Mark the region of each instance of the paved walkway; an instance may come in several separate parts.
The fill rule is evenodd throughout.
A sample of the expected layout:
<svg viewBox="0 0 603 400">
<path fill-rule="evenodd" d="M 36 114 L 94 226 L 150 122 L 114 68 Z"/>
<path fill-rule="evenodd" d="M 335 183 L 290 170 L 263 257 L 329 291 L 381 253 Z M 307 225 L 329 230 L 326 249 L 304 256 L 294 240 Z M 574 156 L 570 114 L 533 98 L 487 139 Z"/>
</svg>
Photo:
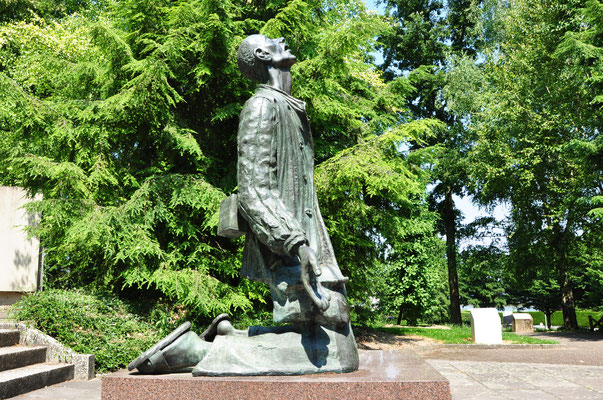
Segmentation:
<svg viewBox="0 0 603 400">
<path fill-rule="evenodd" d="M 528 399 L 532 400 L 565 399 L 603 399 L 603 334 L 586 332 L 552 332 L 532 334 L 534 337 L 557 340 L 561 345 L 550 348 L 514 349 L 505 348 L 479 349 L 453 347 L 432 349 L 426 348 L 416 348 L 420 355 L 450 381 L 453 400 Z"/>
<path fill-rule="evenodd" d="M 11 398 L 11 399 L 18 400 L 101 400 L 101 381 L 98 377 L 89 381 L 70 381 L 54 385 L 22 395 Z"/>
<path fill-rule="evenodd" d="M 533 335 L 541 338 L 558 340 L 561 345 L 545 349 L 514 349 L 502 348 L 492 349 L 452 348 L 415 348 L 418 354 L 422 357 L 450 381 L 453 400 L 527 399 L 532 400 L 565 399 L 603 399 L 603 335 L 585 332 L 577 333 L 555 332 Z M 100 400 L 100 391 L 101 383 L 98 378 L 87 382 L 69 382 L 52 386 L 13 398 L 17 400 Z"/>
<path fill-rule="evenodd" d="M 517 400 L 582 399 L 603 399 L 603 367 L 545 364 L 514 363 L 436 360 L 428 360 L 429 363 L 450 381 L 453 400 L 488 400 L 511 399 Z"/>
<path fill-rule="evenodd" d="M 581 332 L 576 333 L 570 332 L 552 332 L 530 335 L 544 339 L 552 339 L 559 342 L 561 346 L 552 346 L 548 348 L 527 349 L 513 348 L 503 348 L 473 349 L 469 347 L 442 347 L 436 348 L 420 347 L 414 348 L 420 356 L 426 359 L 433 359 L 457 361 L 517 362 L 524 363 L 558 364 L 603 366 L 603 334 L 599 333 Z"/>
<path fill-rule="evenodd" d="M 427 360 L 430 364 L 450 381 L 453 400 L 486 400 L 513 399 L 518 400 L 581 399 L 603 399 L 603 367 L 558 365 L 554 364 L 538 364 L 462 361 L 436 360 Z M 86 382 L 70 382 L 59 384 L 16 397 L 15 400 L 100 400 L 101 382 L 99 378 Z"/>
</svg>

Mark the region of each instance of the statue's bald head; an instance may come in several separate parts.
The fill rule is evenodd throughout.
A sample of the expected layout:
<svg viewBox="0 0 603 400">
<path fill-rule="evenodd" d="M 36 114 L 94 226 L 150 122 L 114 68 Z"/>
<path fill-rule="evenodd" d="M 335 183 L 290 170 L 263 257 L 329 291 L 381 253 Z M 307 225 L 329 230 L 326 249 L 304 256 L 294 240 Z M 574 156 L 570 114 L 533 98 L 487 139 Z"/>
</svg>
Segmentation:
<svg viewBox="0 0 603 400">
<path fill-rule="evenodd" d="M 255 50 L 265 45 L 269 39 L 265 35 L 254 34 L 256 35 L 251 35 L 244 39 L 239 48 L 237 54 L 238 58 L 237 63 L 242 75 L 253 81 L 263 83 L 267 67 L 265 63 L 260 60 L 256 57 Z"/>
</svg>

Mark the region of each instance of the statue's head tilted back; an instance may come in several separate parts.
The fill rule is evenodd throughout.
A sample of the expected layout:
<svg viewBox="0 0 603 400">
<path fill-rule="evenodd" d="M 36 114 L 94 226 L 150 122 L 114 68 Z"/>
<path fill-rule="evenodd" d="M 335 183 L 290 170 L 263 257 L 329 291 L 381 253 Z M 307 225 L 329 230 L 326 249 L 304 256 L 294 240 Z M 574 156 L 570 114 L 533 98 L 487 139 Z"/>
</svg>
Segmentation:
<svg viewBox="0 0 603 400">
<path fill-rule="evenodd" d="M 265 64 L 255 57 L 255 49 L 259 48 L 268 39 L 263 35 L 252 35 L 245 38 L 238 49 L 237 58 L 238 58 L 237 63 L 242 75 L 251 80 L 257 82 L 263 82 L 264 70 L 267 68 Z"/>
<path fill-rule="evenodd" d="M 256 82 L 265 83 L 268 78 L 268 68 L 288 69 L 296 62 L 296 58 L 290 51 L 283 38 L 271 39 L 263 35 L 255 34 L 247 37 L 241 44 L 238 50 L 238 66 L 244 77 Z"/>
</svg>

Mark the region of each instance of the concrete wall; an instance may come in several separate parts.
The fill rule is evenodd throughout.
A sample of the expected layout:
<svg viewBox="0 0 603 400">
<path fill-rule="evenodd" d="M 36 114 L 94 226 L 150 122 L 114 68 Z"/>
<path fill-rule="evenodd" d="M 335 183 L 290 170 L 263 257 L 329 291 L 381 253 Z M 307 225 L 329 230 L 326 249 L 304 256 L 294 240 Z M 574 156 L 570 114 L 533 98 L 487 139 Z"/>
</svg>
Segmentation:
<svg viewBox="0 0 603 400">
<path fill-rule="evenodd" d="M 29 238 L 23 230 L 24 226 L 35 224 L 38 220 L 37 216 L 28 214 L 21 206 L 32 200 L 28 198 L 26 193 L 22 188 L 0 186 L 0 304 L 12 304 L 22 292 L 32 292 L 38 290 L 41 285 L 41 265 L 38 238 Z"/>
</svg>

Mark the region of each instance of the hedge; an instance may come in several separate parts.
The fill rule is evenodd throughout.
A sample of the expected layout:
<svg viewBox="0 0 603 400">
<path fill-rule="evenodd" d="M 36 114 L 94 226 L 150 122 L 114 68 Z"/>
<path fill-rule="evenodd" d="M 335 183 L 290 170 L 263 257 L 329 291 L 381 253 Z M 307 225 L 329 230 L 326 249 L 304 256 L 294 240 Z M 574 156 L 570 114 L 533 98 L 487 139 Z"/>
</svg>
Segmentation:
<svg viewBox="0 0 603 400">
<path fill-rule="evenodd" d="M 589 327 L 589 315 L 598 320 L 603 316 L 603 312 L 599 311 L 585 310 L 577 310 L 576 312 L 579 327 Z M 545 325 L 545 319 L 544 312 L 540 311 L 518 311 L 522 313 L 527 313 L 532 316 L 534 325 Z M 556 311 L 552 314 L 551 323 L 554 326 L 563 326 L 563 315 L 561 311 Z M 470 311 L 465 311 L 461 312 L 463 324 L 470 325 Z M 503 316 L 502 312 L 498 312 L 502 323 Z"/>
</svg>

